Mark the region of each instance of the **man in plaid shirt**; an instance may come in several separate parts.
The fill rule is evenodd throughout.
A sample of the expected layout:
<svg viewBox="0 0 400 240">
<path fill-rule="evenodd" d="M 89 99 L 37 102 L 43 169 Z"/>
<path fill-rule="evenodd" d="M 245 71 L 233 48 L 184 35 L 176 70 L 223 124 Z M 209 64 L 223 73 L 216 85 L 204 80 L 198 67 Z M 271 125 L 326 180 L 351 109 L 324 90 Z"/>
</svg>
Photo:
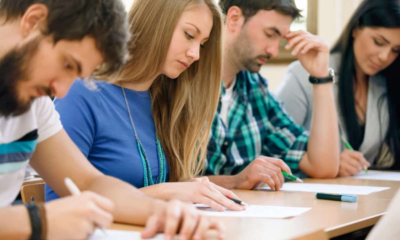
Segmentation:
<svg viewBox="0 0 400 240">
<path fill-rule="evenodd" d="M 211 181 L 226 188 L 252 189 L 264 182 L 276 191 L 283 186 L 284 178 L 281 171 L 297 173 L 301 171 L 311 177 L 324 178 L 336 177 L 339 167 L 339 137 L 332 82 L 313 85 L 314 91 L 313 121 L 310 134 L 294 122 L 268 90 L 267 81 L 258 74 L 261 67 L 272 57 L 278 57 L 280 41 L 284 38 L 288 39 L 287 49 L 293 49 L 292 55 L 296 56 L 311 76 L 320 79 L 329 77 L 329 49 L 326 43 L 318 37 L 304 31 L 289 32 L 292 20 L 302 17 L 293 0 L 221 0 L 220 4 L 226 14 L 225 35 L 225 50 L 222 89 L 218 110 L 211 129 L 211 137 L 208 150 L 206 173 Z"/>
</svg>

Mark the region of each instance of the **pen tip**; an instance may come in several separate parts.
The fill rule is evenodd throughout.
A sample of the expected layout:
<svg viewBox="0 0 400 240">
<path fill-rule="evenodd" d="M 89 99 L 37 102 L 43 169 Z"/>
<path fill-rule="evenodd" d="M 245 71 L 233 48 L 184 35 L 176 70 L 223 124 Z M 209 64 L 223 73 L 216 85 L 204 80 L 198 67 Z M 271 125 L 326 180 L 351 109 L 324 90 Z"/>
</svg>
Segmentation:
<svg viewBox="0 0 400 240">
<path fill-rule="evenodd" d="M 247 206 L 249 206 L 249 204 L 242 202 L 242 205 Z"/>
<path fill-rule="evenodd" d="M 298 178 L 297 181 L 303 183 L 303 180 L 302 180 Z"/>
</svg>

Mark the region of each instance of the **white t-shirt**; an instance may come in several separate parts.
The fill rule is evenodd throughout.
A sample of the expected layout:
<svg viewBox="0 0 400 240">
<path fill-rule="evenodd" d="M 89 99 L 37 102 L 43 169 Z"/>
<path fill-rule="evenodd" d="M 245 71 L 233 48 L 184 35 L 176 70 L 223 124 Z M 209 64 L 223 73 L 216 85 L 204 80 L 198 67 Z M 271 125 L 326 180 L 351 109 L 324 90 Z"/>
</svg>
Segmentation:
<svg viewBox="0 0 400 240">
<path fill-rule="evenodd" d="M 4 117 L 0 116 L 0 207 L 5 207 L 10 205 L 14 201 L 20 190 L 25 174 L 25 169 L 30 159 L 33 154 L 37 144 L 49 138 L 59 132 L 62 128 L 59 115 L 56 111 L 53 103 L 49 97 L 41 97 L 33 102 L 29 111 L 22 115 L 15 117 Z"/>
<path fill-rule="evenodd" d="M 232 84 L 229 88 L 225 89 L 225 94 L 221 99 L 221 106 L 220 117 L 226 126 L 228 126 L 228 117 L 229 107 L 231 106 L 234 92 L 233 92 L 235 84 L 236 84 L 236 76 Z"/>
</svg>

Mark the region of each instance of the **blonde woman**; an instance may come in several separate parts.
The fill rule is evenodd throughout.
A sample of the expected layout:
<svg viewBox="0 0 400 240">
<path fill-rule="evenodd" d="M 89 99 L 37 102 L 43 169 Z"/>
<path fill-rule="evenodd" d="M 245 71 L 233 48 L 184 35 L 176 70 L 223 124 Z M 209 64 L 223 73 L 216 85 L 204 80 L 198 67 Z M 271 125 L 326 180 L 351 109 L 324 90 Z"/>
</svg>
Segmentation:
<svg viewBox="0 0 400 240">
<path fill-rule="evenodd" d="M 80 149 L 94 166 L 104 173 L 121 179 L 139 188 L 148 195 L 165 200 L 174 198 L 189 202 L 207 204 L 222 212 L 225 207 L 234 210 L 243 210 L 242 206 L 234 203 L 226 197 L 237 198 L 232 192 L 210 183 L 207 178 L 193 179 L 203 170 L 211 123 L 217 106 L 220 88 L 222 53 L 221 39 L 223 19 L 219 8 L 213 0 L 135 0 L 129 15 L 130 26 L 132 37 L 129 47 L 131 58 L 118 75 L 113 77 L 114 85 L 96 80 L 97 89 L 93 91 L 86 88 L 83 81 L 77 81 L 64 99 L 57 99 L 55 103 L 65 129 Z M 47 186 L 46 193 L 46 200 L 52 200 L 58 196 Z"/>
</svg>

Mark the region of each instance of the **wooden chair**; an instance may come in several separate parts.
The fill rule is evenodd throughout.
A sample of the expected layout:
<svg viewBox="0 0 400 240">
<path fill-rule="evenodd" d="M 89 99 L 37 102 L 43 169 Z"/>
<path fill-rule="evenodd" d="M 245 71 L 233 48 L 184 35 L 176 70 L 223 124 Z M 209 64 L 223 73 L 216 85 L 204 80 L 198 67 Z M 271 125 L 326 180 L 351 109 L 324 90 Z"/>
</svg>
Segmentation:
<svg viewBox="0 0 400 240">
<path fill-rule="evenodd" d="M 24 183 L 22 187 L 21 188 L 21 195 L 23 203 L 38 202 L 44 202 L 45 200 L 45 193 L 44 195 L 45 188 L 45 184 L 43 180 L 39 181 L 31 182 Z"/>
<path fill-rule="evenodd" d="M 293 239 L 291 240 L 329 240 L 327 233 L 323 230 L 320 230 L 316 231 L 301 237 Z"/>
</svg>

